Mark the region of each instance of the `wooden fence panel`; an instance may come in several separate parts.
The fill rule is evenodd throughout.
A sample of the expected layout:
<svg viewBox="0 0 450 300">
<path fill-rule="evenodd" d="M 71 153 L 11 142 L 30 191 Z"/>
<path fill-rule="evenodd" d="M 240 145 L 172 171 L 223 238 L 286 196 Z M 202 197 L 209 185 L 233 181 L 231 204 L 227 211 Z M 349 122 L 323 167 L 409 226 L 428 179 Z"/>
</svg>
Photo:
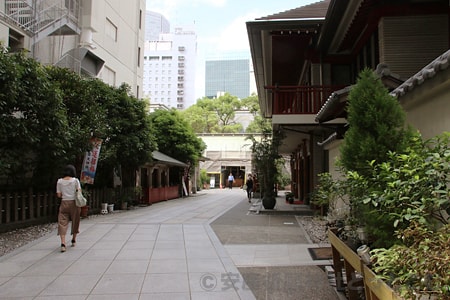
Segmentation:
<svg viewBox="0 0 450 300">
<path fill-rule="evenodd" d="M 44 191 L 34 192 L 31 188 L 27 191 L 12 191 L 0 192 L 0 232 L 4 232 L 32 225 L 46 223 L 52 221 L 56 221 L 59 207 L 59 199 L 56 198 L 56 193 L 52 191 Z M 99 212 L 101 208 L 101 202 L 114 203 L 115 199 L 114 193 L 114 189 L 110 188 L 104 188 L 102 189 L 93 189 L 89 191 L 91 196 L 88 200 L 88 204 L 91 212 Z"/>
</svg>

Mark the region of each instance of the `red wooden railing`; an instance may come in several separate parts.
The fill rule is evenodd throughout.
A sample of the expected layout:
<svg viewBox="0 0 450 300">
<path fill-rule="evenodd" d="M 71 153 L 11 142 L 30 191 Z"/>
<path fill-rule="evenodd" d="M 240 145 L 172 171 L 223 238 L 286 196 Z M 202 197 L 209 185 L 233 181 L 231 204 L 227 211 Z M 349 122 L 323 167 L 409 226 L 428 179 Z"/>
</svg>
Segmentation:
<svg viewBox="0 0 450 300">
<path fill-rule="evenodd" d="M 272 91 L 273 114 L 317 114 L 332 92 L 342 88 L 345 86 L 266 86 L 265 89 Z"/>
<path fill-rule="evenodd" d="M 178 198 L 180 197 L 179 192 L 179 187 L 180 186 L 177 185 L 168 187 L 150 188 L 144 188 L 144 196 L 142 200 L 143 205 L 144 204 L 150 204 L 173 199 Z"/>
</svg>

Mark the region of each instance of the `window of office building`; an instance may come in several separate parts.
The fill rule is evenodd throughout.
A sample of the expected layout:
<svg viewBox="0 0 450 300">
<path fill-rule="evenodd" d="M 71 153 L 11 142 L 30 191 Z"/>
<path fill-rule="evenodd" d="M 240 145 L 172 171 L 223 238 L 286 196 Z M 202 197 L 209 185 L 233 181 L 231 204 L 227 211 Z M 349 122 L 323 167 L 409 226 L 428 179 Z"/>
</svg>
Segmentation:
<svg viewBox="0 0 450 300">
<path fill-rule="evenodd" d="M 116 72 L 107 66 L 104 66 L 104 67 L 102 70 L 100 77 L 104 82 L 112 86 L 115 86 L 116 82 Z"/>
<path fill-rule="evenodd" d="M 141 49 L 142 48 L 138 47 L 138 51 L 137 56 L 138 56 L 137 61 L 137 65 L 139 68 L 140 64 L 140 59 L 141 53 Z"/>
<path fill-rule="evenodd" d="M 115 26 L 113 22 L 107 18 L 106 21 L 106 26 L 105 31 L 106 29 L 106 35 L 108 36 L 115 41 L 117 41 L 117 26 Z"/>
</svg>

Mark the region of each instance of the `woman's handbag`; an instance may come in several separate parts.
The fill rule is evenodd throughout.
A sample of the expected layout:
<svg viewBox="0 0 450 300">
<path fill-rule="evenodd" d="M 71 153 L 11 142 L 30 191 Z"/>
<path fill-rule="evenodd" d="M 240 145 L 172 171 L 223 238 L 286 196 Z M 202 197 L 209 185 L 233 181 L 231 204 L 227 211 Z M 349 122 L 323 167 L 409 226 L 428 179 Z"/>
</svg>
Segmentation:
<svg viewBox="0 0 450 300">
<path fill-rule="evenodd" d="M 87 205 L 87 200 L 83 195 L 81 189 L 79 191 L 75 186 L 76 191 L 75 192 L 76 196 L 75 199 L 75 203 L 77 207 L 83 207 Z"/>
</svg>

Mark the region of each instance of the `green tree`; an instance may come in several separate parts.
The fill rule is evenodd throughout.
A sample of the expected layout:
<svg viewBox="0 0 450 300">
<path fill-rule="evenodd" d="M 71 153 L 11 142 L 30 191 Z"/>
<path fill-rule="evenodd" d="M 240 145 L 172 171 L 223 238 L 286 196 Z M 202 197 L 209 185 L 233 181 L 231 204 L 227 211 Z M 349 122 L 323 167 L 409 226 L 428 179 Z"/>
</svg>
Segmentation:
<svg viewBox="0 0 450 300">
<path fill-rule="evenodd" d="M 230 95 L 229 93 L 225 93 L 225 95 L 218 97 L 213 103 L 213 108 L 217 115 L 219 120 L 220 127 L 221 133 L 227 133 L 240 132 L 242 129 L 242 125 L 235 122 L 234 119 L 235 115 L 235 111 L 239 110 L 241 107 L 241 103 L 239 99 L 235 96 Z"/>
<path fill-rule="evenodd" d="M 109 93 L 111 88 L 98 79 L 92 79 L 84 78 L 68 69 L 51 66 L 46 69 L 50 78 L 63 98 L 64 105 L 66 110 L 65 113 L 69 122 L 68 130 L 66 134 L 70 140 L 70 146 L 66 151 L 66 163 L 70 162 L 74 164 L 79 171 L 85 152 L 90 150 L 91 146 L 88 142 L 92 136 L 99 136 L 106 131 L 107 125 L 107 119 L 102 102 L 94 97 L 99 94 L 106 98 Z"/>
<path fill-rule="evenodd" d="M 27 186 L 34 185 L 42 187 L 46 187 L 55 173 L 55 166 L 65 158 L 66 151 L 70 146 L 70 137 L 67 133 L 69 127 L 61 93 L 55 88 L 48 76 L 45 68 L 34 60 L 26 57 L 25 53 L 18 53 L 10 54 L 3 48 L 0 52 L 0 175 L 8 185 L 13 185 L 20 181 L 20 186 Z"/>
<path fill-rule="evenodd" d="M 219 124 L 218 117 L 213 108 L 213 101 L 215 100 L 205 97 L 196 101 L 198 102 L 185 110 L 181 112 L 184 118 L 188 121 L 194 132 L 199 133 L 214 133 L 219 131 Z"/>
<path fill-rule="evenodd" d="M 146 111 L 146 105 L 144 101 L 129 95 L 129 86 L 124 84 L 117 88 L 109 87 L 110 92 L 99 99 L 104 111 L 107 122 L 105 126 L 101 126 L 107 130 L 98 134 L 103 141 L 99 164 L 99 167 L 104 168 L 99 172 L 108 178 L 112 177 L 113 168 L 120 168 L 122 171 L 123 186 L 132 186 L 134 183 L 134 176 L 136 168 L 145 163 L 151 161 L 151 154 L 156 148 L 156 140 L 155 133 L 151 125 L 151 120 Z"/>
<path fill-rule="evenodd" d="M 373 161 L 380 163 L 386 161 L 387 157 L 389 151 L 402 152 L 407 146 L 412 132 L 404 128 L 405 113 L 395 97 L 391 96 L 386 89 L 377 75 L 371 69 L 365 69 L 360 74 L 356 84 L 351 90 L 348 97 L 348 104 L 347 108 L 349 128 L 345 134 L 343 144 L 340 149 L 341 152 L 340 163 L 346 171 L 357 171 L 361 174 L 367 174 L 371 172 L 367 162 Z"/>
<path fill-rule="evenodd" d="M 261 133 L 271 129 L 272 125 L 271 123 L 271 119 L 267 119 L 262 116 L 260 109 L 258 96 L 256 94 L 252 94 L 252 95 L 246 98 L 242 99 L 242 106 L 248 108 L 249 112 L 253 114 L 253 119 L 247 127 L 246 130 L 247 133 Z"/>
<path fill-rule="evenodd" d="M 241 100 L 241 107 L 247 108 L 249 112 L 253 114 L 254 116 L 259 115 L 260 115 L 260 111 L 259 100 L 258 96 L 254 93 L 253 92 L 250 96 Z"/>
<path fill-rule="evenodd" d="M 181 112 L 196 133 L 233 133 L 242 132 L 243 128 L 241 124 L 235 122 L 235 112 L 240 109 L 242 105 L 240 99 L 227 93 L 226 94 L 215 99 L 211 99 L 206 97 L 199 99 L 196 104 Z"/>
<path fill-rule="evenodd" d="M 192 128 L 181 114 L 180 112 L 174 109 L 169 110 L 157 110 L 150 114 L 151 123 L 153 127 L 159 151 L 178 160 L 186 163 L 192 166 L 196 165 L 206 146 L 202 140 L 196 136 Z"/>
</svg>

